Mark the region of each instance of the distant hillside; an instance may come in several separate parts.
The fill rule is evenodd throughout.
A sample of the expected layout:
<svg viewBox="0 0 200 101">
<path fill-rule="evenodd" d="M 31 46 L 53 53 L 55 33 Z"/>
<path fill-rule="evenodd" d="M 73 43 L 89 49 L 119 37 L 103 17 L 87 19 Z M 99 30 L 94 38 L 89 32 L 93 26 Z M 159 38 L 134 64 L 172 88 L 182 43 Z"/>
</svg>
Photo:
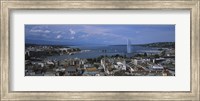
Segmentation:
<svg viewBox="0 0 200 101">
<path fill-rule="evenodd" d="M 54 45 L 42 44 L 31 44 L 27 43 L 26 42 L 25 47 L 34 46 L 46 46 L 59 47 L 65 47 L 66 48 L 68 46 L 64 45 Z"/>
<path fill-rule="evenodd" d="M 175 48 L 175 42 L 157 42 L 155 43 L 143 44 L 139 46 L 151 47 L 155 47 L 164 48 Z"/>
</svg>

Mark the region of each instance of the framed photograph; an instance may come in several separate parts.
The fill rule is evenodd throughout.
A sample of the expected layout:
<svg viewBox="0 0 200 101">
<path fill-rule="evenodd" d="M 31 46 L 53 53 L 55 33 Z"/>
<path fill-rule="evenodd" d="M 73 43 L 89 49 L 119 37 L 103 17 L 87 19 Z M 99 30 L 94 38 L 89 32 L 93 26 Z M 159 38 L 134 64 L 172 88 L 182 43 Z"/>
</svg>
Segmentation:
<svg viewBox="0 0 200 101">
<path fill-rule="evenodd" d="M 168 1 L 163 0 L 153 1 L 148 0 L 142 1 L 133 1 L 129 0 L 121 1 L 116 0 L 106 1 L 100 1 L 96 0 L 92 1 L 86 0 L 82 1 L 60 0 L 51 0 L 47 1 L 29 0 L 24 1 L 18 0 L 11 1 L 1 0 L 1 49 L 0 88 L 2 101 L 13 100 L 110 100 L 186 100 L 199 101 L 200 97 L 199 58 L 200 60 L 199 48 L 200 44 L 199 39 L 199 25 L 200 21 L 199 12 L 199 0 L 193 1 L 186 1 L 182 0 Z"/>
</svg>

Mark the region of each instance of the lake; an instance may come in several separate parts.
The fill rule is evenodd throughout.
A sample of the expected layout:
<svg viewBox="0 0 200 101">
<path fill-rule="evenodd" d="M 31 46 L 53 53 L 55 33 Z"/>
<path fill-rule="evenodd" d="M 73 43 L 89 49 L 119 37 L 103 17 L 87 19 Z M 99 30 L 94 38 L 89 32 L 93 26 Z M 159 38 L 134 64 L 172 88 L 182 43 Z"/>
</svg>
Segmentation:
<svg viewBox="0 0 200 101">
<path fill-rule="evenodd" d="M 131 53 L 127 53 L 127 46 L 125 45 L 110 45 L 106 46 L 101 45 L 91 46 L 93 45 L 90 45 L 86 46 L 69 46 L 72 48 L 79 48 L 83 51 L 81 52 L 79 52 L 72 55 L 65 54 L 61 55 L 48 56 L 47 59 L 54 60 L 54 59 L 58 60 L 62 60 L 72 58 L 80 58 L 84 59 L 89 58 L 94 58 L 104 55 L 110 56 L 118 54 L 121 55 L 126 55 L 127 57 L 134 56 L 134 54 L 141 53 L 159 53 L 160 51 L 159 52 L 158 48 L 145 47 L 141 46 L 131 46 Z M 104 51 L 102 50 L 106 50 L 106 52 Z"/>
</svg>

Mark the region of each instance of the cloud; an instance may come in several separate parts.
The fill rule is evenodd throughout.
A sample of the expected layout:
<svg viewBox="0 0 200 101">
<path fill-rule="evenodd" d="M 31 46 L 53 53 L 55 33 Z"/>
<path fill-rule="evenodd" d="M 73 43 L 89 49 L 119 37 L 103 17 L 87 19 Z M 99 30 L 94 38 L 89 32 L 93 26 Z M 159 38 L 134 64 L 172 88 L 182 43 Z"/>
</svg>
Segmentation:
<svg viewBox="0 0 200 101">
<path fill-rule="evenodd" d="M 50 31 L 48 30 L 34 29 L 32 29 L 28 32 L 39 33 L 50 33 Z"/>
<path fill-rule="evenodd" d="M 48 29 L 49 28 L 48 25 L 36 25 L 38 26 L 34 26 L 33 29 Z"/>
<path fill-rule="evenodd" d="M 45 30 L 44 33 L 50 33 L 50 31 L 49 30 Z"/>
<path fill-rule="evenodd" d="M 63 35 L 58 35 L 57 34 L 56 39 L 60 39 L 62 36 Z"/>
<path fill-rule="evenodd" d="M 53 33 L 57 34 L 61 33 L 61 31 L 54 31 Z"/>
<path fill-rule="evenodd" d="M 109 34 L 107 33 L 111 30 L 108 29 L 95 26 L 85 25 L 87 26 L 83 26 L 83 30 L 82 31 L 89 34 L 98 35 L 102 35 Z"/>
<path fill-rule="evenodd" d="M 69 29 L 70 34 L 74 35 L 75 34 L 77 33 L 71 29 Z"/>
<path fill-rule="evenodd" d="M 41 30 L 37 29 L 33 30 L 35 29 L 32 29 L 28 32 L 44 32 Z"/>
<path fill-rule="evenodd" d="M 71 40 L 75 39 L 75 37 L 70 37 Z"/>
<path fill-rule="evenodd" d="M 48 35 L 44 34 L 42 36 L 46 38 L 48 38 Z"/>
<path fill-rule="evenodd" d="M 98 27 L 100 26 L 97 26 L 93 25 L 95 26 L 86 25 L 81 27 L 84 28 L 78 32 L 83 32 L 88 34 L 84 35 L 83 35 L 79 37 L 85 38 L 93 36 L 100 37 L 98 38 L 102 37 L 100 38 L 104 37 L 108 37 L 112 39 L 112 38 L 123 39 L 127 39 L 127 37 L 126 37 L 122 34 L 115 34 L 117 33 L 112 31 L 117 29 L 109 28 L 107 28 L 103 26 Z"/>
<path fill-rule="evenodd" d="M 139 31 L 135 31 L 136 34 L 139 34 L 141 32 Z"/>
<path fill-rule="evenodd" d="M 85 34 L 83 35 L 79 36 L 82 38 L 90 37 L 89 36 L 89 34 Z"/>
</svg>

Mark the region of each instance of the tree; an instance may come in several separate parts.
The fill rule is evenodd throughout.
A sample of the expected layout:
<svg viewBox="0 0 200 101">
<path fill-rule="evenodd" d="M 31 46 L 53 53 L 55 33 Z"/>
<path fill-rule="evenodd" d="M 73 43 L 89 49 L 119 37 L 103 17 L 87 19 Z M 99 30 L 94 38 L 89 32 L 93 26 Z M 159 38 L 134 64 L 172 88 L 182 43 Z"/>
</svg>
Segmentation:
<svg viewBox="0 0 200 101">
<path fill-rule="evenodd" d="M 145 57 L 147 57 L 147 53 L 145 51 L 144 56 Z"/>
<path fill-rule="evenodd" d="M 161 52 L 161 56 L 165 56 L 166 52 L 166 50 L 165 50 Z"/>
<path fill-rule="evenodd" d="M 156 55 L 155 53 L 154 58 L 159 58 L 160 57 L 157 53 Z"/>
<path fill-rule="evenodd" d="M 141 54 L 136 54 L 135 57 L 141 57 Z"/>
<path fill-rule="evenodd" d="M 81 51 L 81 49 L 77 48 L 77 51 Z"/>
<path fill-rule="evenodd" d="M 124 73 L 122 71 L 118 71 L 113 74 L 116 76 L 124 76 Z"/>
</svg>

